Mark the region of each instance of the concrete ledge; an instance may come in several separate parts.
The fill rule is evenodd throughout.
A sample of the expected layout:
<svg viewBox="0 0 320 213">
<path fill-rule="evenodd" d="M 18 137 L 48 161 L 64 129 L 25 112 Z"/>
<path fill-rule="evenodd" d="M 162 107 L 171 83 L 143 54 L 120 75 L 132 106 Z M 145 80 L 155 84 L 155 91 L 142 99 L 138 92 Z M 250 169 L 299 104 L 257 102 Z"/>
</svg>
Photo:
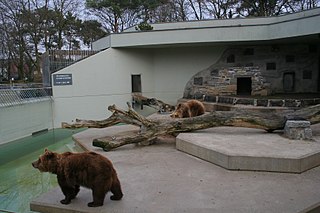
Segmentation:
<svg viewBox="0 0 320 213">
<path fill-rule="evenodd" d="M 278 134 L 265 133 L 261 130 L 243 128 L 221 127 L 198 131 L 193 133 L 180 133 L 176 140 L 176 148 L 179 150 L 195 156 L 230 170 L 243 170 L 264 171 L 275 172 L 300 173 L 320 165 L 320 143 L 308 141 L 304 141 L 290 140 L 282 137 Z"/>
<path fill-rule="evenodd" d="M 317 188 L 320 184 L 320 166 L 301 174 L 262 172 L 232 171 L 224 169 L 215 165 L 186 154 L 175 149 L 174 137 L 159 141 L 151 146 L 139 146 L 129 145 L 110 152 L 105 152 L 91 145 L 94 138 L 101 137 L 130 129 L 132 126 L 119 126 L 105 129 L 89 129 L 74 135 L 74 139 L 88 150 L 97 152 L 106 156 L 113 162 L 117 170 L 125 195 L 121 201 L 113 201 L 109 200 L 110 193 L 107 194 L 103 207 L 93 208 L 86 207 L 92 198 L 91 191 L 82 187 L 79 194 L 69 205 L 62 205 L 59 201 L 64 197 L 59 187 L 41 195 L 31 202 L 31 210 L 44 213 L 107 212 L 131 212 L 161 212 L 210 213 L 215 212 L 246 213 L 251 212 L 268 213 L 273 212 L 290 213 L 295 212 L 299 213 L 318 212 L 320 200 L 320 192 Z M 258 130 L 242 128 L 219 128 L 195 132 L 222 142 L 229 146 L 231 151 L 240 149 L 242 145 L 230 143 L 228 141 L 245 140 L 254 141 L 258 139 L 262 141 L 273 141 L 281 147 L 281 140 L 285 139 L 295 144 L 295 142 L 281 137 L 277 134 L 271 134 Z M 218 149 L 217 154 L 213 155 L 208 151 L 207 156 L 226 162 L 222 150 Z M 315 141 L 310 144 L 317 144 L 320 140 L 320 124 L 315 130 Z M 268 146 L 260 144 L 264 148 L 259 155 L 270 152 Z M 202 137 L 201 141 L 205 146 L 207 141 Z M 311 155 L 307 159 L 312 161 L 315 156 Z M 251 145 L 243 148 L 251 150 Z M 302 165 L 311 163 L 302 161 Z M 193 145 L 196 152 L 198 146 Z M 196 137 L 190 136 L 191 141 Z M 304 150 L 303 146 L 297 149 Z M 288 152 L 288 156 L 293 155 Z"/>
<path fill-rule="evenodd" d="M 37 212 L 56 213 L 91 213 L 102 212 L 108 210 L 107 212 L 113 212 L 114 205 L 118 205 L 120 203 L 116 201 L 111 201 L 109 198 L 110 194 L 107 194 L 105 200 L 105 206 L 99 207 L 91 208 L 87 206 L 87 203 L 92 201 L 91 191 L 88 189 L 82 187 L 77 197 L 73 200 L 72 200 L 71 204 L 66 205 L 60 204 L 60 200 L 64 198 L 59 186 L 48 193 L 42 195 L 35 200 L 30 203 L 30 209 Z"/>
</svg>

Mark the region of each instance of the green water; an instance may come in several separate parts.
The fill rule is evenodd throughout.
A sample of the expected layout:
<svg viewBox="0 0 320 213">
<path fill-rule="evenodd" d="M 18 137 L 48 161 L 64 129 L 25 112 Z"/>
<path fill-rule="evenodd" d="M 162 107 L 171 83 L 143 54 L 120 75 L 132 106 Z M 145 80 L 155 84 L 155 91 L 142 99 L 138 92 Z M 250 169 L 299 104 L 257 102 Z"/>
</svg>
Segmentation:
<svg viewBox="0 0 320 213">
<path fill-rule="evenodd" d="M 48 191 L 57 185 L 56 176 L 48 173 L 41 173 L 32 167 L 31 163 L 37 159 L 43 152 L 45 148 L 57 152 L 73 151 L 74 152 L 81 151 L 80 147 L 76 147 L 71 137 L 74 133 L 81 131 L 80 129 L 76 131 L 65 129 L 54 129 L 56 130 L 51 130 L 46 133 L 35 136 L 26 137 L 26 138 L 8 143 L 0 146 L 0 212 L 4 211 L 15 212 L 31 212 L 29 205 L 33 199 Z"/>
</svg>

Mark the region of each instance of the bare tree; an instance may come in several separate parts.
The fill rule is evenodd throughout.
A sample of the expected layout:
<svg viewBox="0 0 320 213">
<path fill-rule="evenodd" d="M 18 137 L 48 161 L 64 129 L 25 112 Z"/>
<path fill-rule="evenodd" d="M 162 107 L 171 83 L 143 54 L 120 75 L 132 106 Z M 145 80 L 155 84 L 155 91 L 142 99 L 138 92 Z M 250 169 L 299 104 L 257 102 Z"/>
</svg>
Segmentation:
<svg viewBox="0 0 320 213">
<path fill-rule="evenodd" d="M 73 26 L 78 26 L 80 21 L 76 18 L 78 8 L 81 1 L 77 0 L 16 0 L 10 1 L 4 0 L 0 0 L 0 19 L 1 43 L 1 57 L 7 60 L 8 68 L 16 67 L 18 71 L 18 77 L 20 80 L 27 78 L 32 81 L 34 71 L 38 71 L 38 76 L 40 76 L 40 59 L 41 51 L 48 50 L 53 48 L 60 49 L 72 46 L 72 48 L 79 47 L 79 39 L 82 38 L 78 31 L 75 33 Z"/>
<path fill-rule="evenodd" d="M 78 7 L 79 9 L 80 2 L 76 0 L 52 0 L 53 5 L 53 9 L 56 13 L 56 26 L 55 26 L 57 30 L 57 47 L 58 49 L 62 49 L 64 44 L 64 37 L 63 33 L 67 24 L 66 17 L 67 14 L 71 15 L 71 17 L 78 12 Z"/>
<path fill-rule="evenodd" d="M 185 21 L 189 20 L 189 10 L 188 12 L 189 2 L 186 0 L 176 0 L 175 3 L 177 17 L 179 21 Z"/>
<path fill-rule="evenodd" d="M 286 7 L 287 12 L 297 12 L 299 11 L 311 9 L 316 7 L 320 6 L 320 0 L 292 0 L 294 1 L 290 1 L 286 6 Z"/>
<path fill-rule="evenodd" d="M 190 10 L 194 13 L 192 13 L 194 16 L 196 20 L 200 20 L 204 19 L 203 9 L 204 5 L 204 0 L 189 0 Z"/>
<path fill-rule="evenodd" d="M 206 0 L 205 2 L 206 10 L 208 11 L 209 17 L 210 18 L 221 19 L 232 18 L 235 13 L 236 15 L 236 7 L 238 3 L 238 1 L 236 0 Z"/>
<path fill-rule="evenodd" d="M 107 0 L 98 1 L 90 0 L 86 0 L 86 6 L 91 13 L 98 17 L 102 24 L 108 32 L 118 33 L 131 26 L 132 23 L 136 23 L 138 5 L 133 1 L 128 1 L 130 0 L 125 1 Z"/>
<path fill-rule="evenodd" d="M 24 78 L 24 60 L 25 56 L 24 54 L 25 50 L 24 37 L 24 32 L 22 23 L 20 21 L 20 12 L 24 5 L 22 0 L 11 1 L 1 0 L 0 3 L 0 10 L 2 21 L 3 26 L 2 27 L 7 37 L 8 41 L 8 54 L 8 60 L 10 60 L 10 64 L 13 63 L 18 67 L 18 74 L 20 78 Z"/>
<path fill-rule="evenodd" d="M 299 11 L 313 8 L 319 6 L 319 0 L 240 0 L 239 3 L 239 7 L 237 8 L 237 12 L 242 16 L 275 16 L 287 13 L 295 12 Z"/>
</svg>

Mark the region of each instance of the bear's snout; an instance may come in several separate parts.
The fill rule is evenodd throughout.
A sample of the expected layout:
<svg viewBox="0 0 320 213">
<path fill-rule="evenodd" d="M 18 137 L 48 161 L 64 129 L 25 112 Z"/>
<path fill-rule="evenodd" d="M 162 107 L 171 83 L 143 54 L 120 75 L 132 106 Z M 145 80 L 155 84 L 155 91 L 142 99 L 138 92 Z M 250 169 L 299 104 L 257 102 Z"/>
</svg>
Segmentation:
<svg viewBox="0 0 320 213">
<path fill-rule="evenodd" d="M 32 165 L 34 168 L 38 168 L 38 166 L 37 161 L 33 162 L 32 161 Z"/>
</svg>

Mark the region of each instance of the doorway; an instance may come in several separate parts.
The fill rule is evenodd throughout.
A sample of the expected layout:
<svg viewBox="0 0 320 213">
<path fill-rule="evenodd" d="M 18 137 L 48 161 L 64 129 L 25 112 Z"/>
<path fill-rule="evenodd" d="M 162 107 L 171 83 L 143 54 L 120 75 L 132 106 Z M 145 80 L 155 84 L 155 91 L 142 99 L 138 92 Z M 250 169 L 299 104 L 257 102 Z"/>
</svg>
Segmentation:
<svg viewBox="0 0 320 213">
<path fill-rule="evenodd" d="M 320 56 L 319 54 L 318 63 L 318 92 L 320 92 Z"/>
<path fill-rule="evenodd" d="M 238 77 L 237 80 L 237 95 L 251 95 L 252 89 L 252 81 L 251 77 Z"/>
<path fill-rule="evenodd" d="M 289 73 L 284 73 L 283 78 L 283 86 L 284 92 L 294 92 L 295 82 L 295 73 L 293 72 L 287 72 Z"/>
<path fill-rule="evenodd" d="M 140 93 L 142 92 L 141 81 L 141 75 L 139 74 L 137 75 L 131 75 L 132 91 L 132 93 Z"/>
</svg>

